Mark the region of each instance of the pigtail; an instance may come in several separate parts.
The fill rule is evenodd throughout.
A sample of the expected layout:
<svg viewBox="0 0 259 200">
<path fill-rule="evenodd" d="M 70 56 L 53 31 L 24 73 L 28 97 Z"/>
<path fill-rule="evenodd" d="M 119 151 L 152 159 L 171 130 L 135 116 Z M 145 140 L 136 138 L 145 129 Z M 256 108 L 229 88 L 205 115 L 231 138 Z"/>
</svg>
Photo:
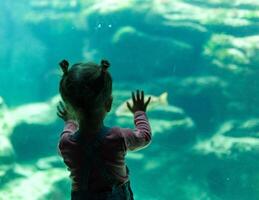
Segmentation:
<svg viewBox="0 0 259 200">
<path fill-rule="evenodd" d="M 99 65 L 100 69 L 100 74 L 94 82 L 92 86 L 93 90 L 95 91 L 96 95 L 99 95 L 101 91 L 105 86 L 105 82 L 106 76 L 108 72 L 108 68 L 110 67 L 110 63 L 106 60 L 101 60 L 101 64 Z"/>
<path fill-rule="evenodd" d="M 98 82 L 100 83 L 100 87 L 103 87 L 104 86 L 105 78 L 108 72 L 108 67 L 109 69 L 110 65 L 109 61 L 103 59 L 102 61 L 101 59 L 101 65 L 100 63 L 101 70 L 100 77 L 99 75 Z"/>
<path fill-rule="evenodd" d="M 67 60 L 62 60 L 59 64 L 63 72 L 63 76 L 66 76 L 68 73 L 69 64 Z"/>
<path fill-rule="evenodd" d="M 62 60 L 59 64 L 59 65 L 63 72 L 63 75 L 60 82 L 59 89 L 61 95 L 63 100 L 65 100 L 67 96 L 68 91 L 66 86 L 66 82 L 68 73 L 69 64 L 67 60 Z"/>
<path fill-rule="evenodd" d="M 101 60 L 101 64 L 100 64 L 102 72 L 102 74 L 100 75 L 102 75 L 106 74 L 108 69 L 110 66 L 110 65 L 109 61 L 105 60 Z"/>
</svg>

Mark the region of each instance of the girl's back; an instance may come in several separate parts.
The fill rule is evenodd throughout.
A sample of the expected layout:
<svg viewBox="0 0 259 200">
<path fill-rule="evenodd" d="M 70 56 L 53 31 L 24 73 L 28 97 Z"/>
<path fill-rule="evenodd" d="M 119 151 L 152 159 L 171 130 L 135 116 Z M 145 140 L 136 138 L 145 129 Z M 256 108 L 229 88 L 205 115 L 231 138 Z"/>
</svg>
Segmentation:
<svg viewBox="0 0 259 200">
<path fill-rule="evenodd" d="M 137 150 L 146 146 L 151 142 L 151 130 L 145 111 L 150 99 L 145 104 L 144 99 L 144 92 L 140 94 L 138 90 L 136 96 L 132 92 L 133 106 L 128 105 L 129 109 L 134 113 L 134 117 L 135 129 L 115 127 L 105 127 L 101 120 L 101 126 L 92 131 L 90 127 L 87 130 L 85 125 L 81 124 L 86 119 L 76 120 L 69 108 L 61 104 L 58 108 L 58 115 L 63 118 L 65 122 L 65 126 L 60 138 L 59 145 L 58 145 L 60 154 L 68 168 L 72 182 L 72 199 L 125 199 L 133 199 L 133 195 L 130 187 L 129 178 L 129 171 L 125 162 L 125 158 L 127 151 L 132 151 Z M 98 134 L 103 134 L 98 145 L 94 150 L 90 148 L 94 143 Z M 110 110 L 111 103 L 107 103 L 108 107 L 104 108 L 108 111 Z M 86 198 L 84 193 L 88 193 L 88 198 Z M 78 112 L 77 116 L 82 116 L 82 114 Z M 92 150 L 94 151 L 88 154 Z"/>
</svg>

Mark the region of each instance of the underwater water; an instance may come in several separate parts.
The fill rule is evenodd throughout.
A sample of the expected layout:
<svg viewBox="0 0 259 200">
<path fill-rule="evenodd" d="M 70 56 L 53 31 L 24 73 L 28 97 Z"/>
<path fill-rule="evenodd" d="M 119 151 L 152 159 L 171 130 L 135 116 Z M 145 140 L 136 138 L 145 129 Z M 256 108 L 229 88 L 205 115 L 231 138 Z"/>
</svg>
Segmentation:
<svg viewBox="0 0 259 200">
<path fill-rule="evenodd" d="M 57 143 L 64 124 L 56 115 L 56 105 L 59 100 L 58 85 L 61 75 L 58 63 L 65 58 L 71 63 L 93 61 L 99 63 L 103 57 L 111 62 L 110 70 L 113 77 L 113 90 L 114 102 L 112 110 L 105 122 L 109 126 L 133 127 L 133 117 L 118 110 L 119 106 L 129 98 L 132 90 L 143 89 L 149 95 L 157 96 L 156 101 L 148 112 L 153 134 L 152 144 L 140 151 L 127 153 L 127 163 L 131 171 L 130 177 L 135 200 L 259 200 L 259 50 L 259 0 L 101 0 L 0 0 L 0 183 L 0 200 L 68 200 L 70 196 L 70 185 L 69 174 L 57 151 Z"/>
</svg>

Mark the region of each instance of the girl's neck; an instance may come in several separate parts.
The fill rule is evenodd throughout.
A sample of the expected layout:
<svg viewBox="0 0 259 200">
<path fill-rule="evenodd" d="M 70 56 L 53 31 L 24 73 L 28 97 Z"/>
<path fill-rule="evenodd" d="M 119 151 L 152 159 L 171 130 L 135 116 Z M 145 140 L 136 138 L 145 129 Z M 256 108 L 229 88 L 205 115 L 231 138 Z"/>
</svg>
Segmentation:
<svg viewBox="0 0 259 200">
<path fill-rule="evenodd" d="M 91 133 L 89 134 L 93 133 L 93 134 L 97 132 L 104 126 L 103 121 L 104 120 L 97 121 L 81 120 L 79 124 L 80 130 L 84 132 Z"/>
</svg>

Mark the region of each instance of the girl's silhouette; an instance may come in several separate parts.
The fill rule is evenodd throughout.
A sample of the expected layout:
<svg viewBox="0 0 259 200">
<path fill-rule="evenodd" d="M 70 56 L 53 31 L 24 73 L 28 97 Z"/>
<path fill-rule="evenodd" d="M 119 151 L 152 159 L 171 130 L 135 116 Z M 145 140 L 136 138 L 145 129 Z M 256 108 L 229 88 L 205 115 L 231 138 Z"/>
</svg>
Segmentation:
<svg viewBox="0 0 259 200">
<path fill-rule="evenodd" d="M 108 127 L 104 125 L 103 121 L 106 115 L 111 109 L 113 99 L 112 94 L 112 79 L 108 69 L 110 65 L 108 61 L 102 60 L 100 66 L 94 63 L 80 63 L 73 65 L 69 70 L 69 63 L 64 59 L 60 64 L 63 71 L 63 75 L 59 87 L 61 96 L 64 102 L 58 106 L 58 116 L 62 118 L 65 122 L 65 127 L 60 137 L 59 146 L 59 152 L 68 168 L 72 182 L 71 200 L 132 200 L 133 194 L 130 186 L 129 175 L 129 171 L 125 162 L 125 156 L 127 151 L 133 151 L 147 146 L 151 141 L 151 129 L 145 112 L 151 98 L 150 96 L 145 103 L 143 91 L 132 92 L 132 96 L 133 106 L 127 101 L 127 106 L 134 115 L 135 130 L 115 126 L 113 127 Z"/>
</svg>

